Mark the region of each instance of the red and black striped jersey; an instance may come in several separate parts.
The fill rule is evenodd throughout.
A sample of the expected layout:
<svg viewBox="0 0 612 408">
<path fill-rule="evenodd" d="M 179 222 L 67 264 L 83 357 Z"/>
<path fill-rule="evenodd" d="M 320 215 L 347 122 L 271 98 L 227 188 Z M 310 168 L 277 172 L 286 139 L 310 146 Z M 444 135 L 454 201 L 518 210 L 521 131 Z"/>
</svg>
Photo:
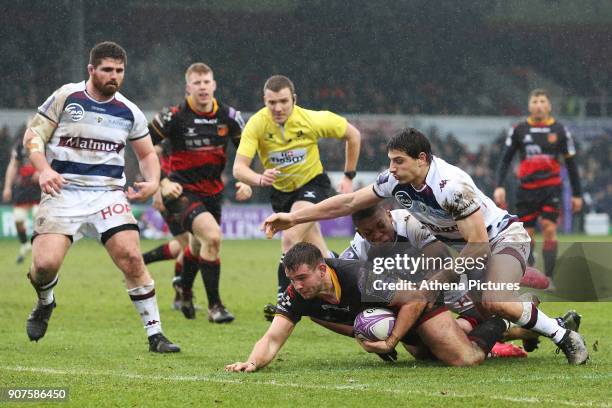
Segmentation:
<svg viewBox="0 0 612 408">
<path fill-rule="evenodd" d="M 557 186 L 561 184 L 560 168 L 561 170 L 560 155 L 566 159 L 574 156 L 576 151 L 571 134 L 564 126 L 551 117 L 545 122 L 535 122 L 530 118 L 518 124 L 510 131 L 506 140 L 506 151 L 502 159 L 507 168 L 516 152 L 519 152 L 520 162 L 518 175 L 521 187 L 525 189 L 534 189 L 552 186 Z M 505 174 L 500 174 L 502 182 Z"/>
<path fill-rule="evenodd" d="M 168 157 L 168 163 L 165 163 L 169 179 L 182 185 L 183 189 L 189 191 L 208 196 L 220 193 L 224 187 L 221 176 L 227 160 L 226 150 L 229 140 L 238 148 L 244 123 L 239 111 L 231 107 L 213 100 L 213 110 L 207 113 L 199 112 L 194 109 L 188 97 L 182 104 L 165 109 L 156 115 L 149 126 L 154 144 L 158 144 L 164 139 L 169 140 Z"/>
</svg>

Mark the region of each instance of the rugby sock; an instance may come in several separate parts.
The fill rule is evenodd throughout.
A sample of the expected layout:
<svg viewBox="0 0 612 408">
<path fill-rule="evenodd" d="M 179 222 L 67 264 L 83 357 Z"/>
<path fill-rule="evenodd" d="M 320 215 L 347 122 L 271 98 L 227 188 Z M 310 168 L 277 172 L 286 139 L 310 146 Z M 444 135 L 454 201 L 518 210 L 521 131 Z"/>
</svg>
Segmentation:
<svg viewBox="0 0 612 408">
<path fill-rule="evenodd" d="M 147 264 L 163 260 L 174 259 L 170 250 L 169 242 L 168 242 L 153 249 L 143 254 L 144 263 Z"/>
<path fill-rule="evenodd" d="M 48 305 L 54 302 L 54 295 L 53 288 L 57 285 L 58 281 L 58 275 L 55 276 L 50 282 L 40 285 L 34 282 L 30 274 L 28 272 L 28 278 L 35 289 L 37 293 L 39 299 L 42 305 Z"/>
<path fill-rule="evenodd" d="M 534 305 L 528 302 L 523 302 L 523 311 L 521 317 L 516 322 L 516 324 L 522 327 L 536 332 L 552 339 L 554 343 L 560 342 L 567 330 L 560 326 L 557 320 L 549 317 L 541 311 Z"/>
<path fill-rule="evenodd" d="M 214 261 L 208 261 L 200 258 L 199 263 L 202 277 L 208 300 L 209 307 L 217 303 L 221 303 L 219 292 L 220 270 L 220 260 L 218 259 Z"/>
<path fill-rule="evenodd" d="M 531 239 L 530 244 L 530 251 L 529 253 L 527 262 L 528 266 L 535 266 L 536 263 L 534 253 L 535 255 L 535 240 L 533 239 Z"/>
<path fill-rule="evenodd" d="M 480 324 L 476 327 L 468 334 L 468 338 L 481 348 L 485 354 L 485 356 L 489 354 L 495 343 L 501 340 L 508 327 L 508 323 L 505 319 L 498 317 L 493 317 Z"/>
<path fill-rule="evenodd" d="M 22 245 L 27 244 L 27 235 L 25 227 L 18 227 L 17 229 L 17 233 L 19 241 Z"/>
<path fill-rule="evenodd" d="M 183 268 L 183 262 L 178 260 L 175 262 L 174 275 L 175 277 L 181 275 Z"/>
<path fill-rule="evenodd" d="M 552 278 L 555 266 L 558 250 L 558 242 L 555 240 L 548 240 L 543 242 L 543 250 L 544 270 L 547 277 Z"/>
<path fill-rule="evenodd" d="M 284 257 L 285 253 L 282 253 L 279 263 L 277 274 L 278 276 L 278 284 L 277 299 L 280 300 L 285 291 L 289 285 L 290 281 L 287 277 L 285 273 L 285 268 L 283 262 Z"/>
<path fill-rule="evenodd" d="M 184 252 L 183 261 L 183 267 L 181 275 L 181 285 L 185 288 L 191 289 L 193 287 L 193 283 L 199 267 L 198 262 L 198 257 L 192 254 L 189 247 L 187 247 Z"/>
<path fill-rule="evenodd" d="M 161 325 L 158 307 L 155 294 L 154 281 L 152 281 L 148 284 L 127 290 L 128 293 L 142 320 L 148 337 L 158 333 L 161 333 Z"/>
</svg>

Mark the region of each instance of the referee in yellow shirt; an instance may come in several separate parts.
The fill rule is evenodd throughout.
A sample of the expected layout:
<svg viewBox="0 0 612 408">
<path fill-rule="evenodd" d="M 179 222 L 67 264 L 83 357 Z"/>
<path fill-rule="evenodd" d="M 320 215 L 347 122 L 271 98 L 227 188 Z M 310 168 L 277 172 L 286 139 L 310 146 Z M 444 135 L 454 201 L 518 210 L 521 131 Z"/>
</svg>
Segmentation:
<svg viewBox="0 0 612 408">
<path fill-rule="evenodd" d="M 277 212 L 291 212 L 317 203 L 327 198 L 332 194 L 330 181 L 322 166 L 317 141 L 322 138 L 333 138 L 342 139 L 346 142 L 344 176 L 338 188 L 338 192 L 343 193 L 352 192 L 361 141 L 360 132 L 344 118 L 331 112 L 307 110 L 296 105 L 295 87 L 290 79 L 281 75 L 274 75 L 267 80 L 263 88 L 265 106 L 249 119 L 243 131 L 233 168 L 233 176 L 239 180 L 252 186 L 271 187 L 270 198 L 273 210 Z M 313 244 L 319 248 L 324 255 L 330 253 L 322 236 L 319 224 L 315 222 L 298 225 L 282 232 L 282 255 L 298 242 L 305 241 Z M 290 281 L 286 278 L 281 256 L 278 272 L 278 291 L 279 297 L 283 294 Z M 257 152 L 265 170 L 262 174 L 253 171 L 250 166 Z M 267 319 L 274 314 L 274 305 L 267 305 L 265 311 Z"/>
</svg>

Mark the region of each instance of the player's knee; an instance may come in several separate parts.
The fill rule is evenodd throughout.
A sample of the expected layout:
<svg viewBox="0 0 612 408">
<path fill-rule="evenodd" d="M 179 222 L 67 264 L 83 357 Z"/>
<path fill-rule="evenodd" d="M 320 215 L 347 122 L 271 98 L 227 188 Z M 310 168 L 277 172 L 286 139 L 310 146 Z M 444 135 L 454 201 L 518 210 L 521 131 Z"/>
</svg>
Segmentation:
<svg viewBox="0 0 612 408">
<path fill-rule="evenodd" d="M 476 353 L 463 353 L 465 354 L 458 355 L 446 361 L 447 365 L 458 367 L 468 367 L 475 366 L 481 364 L 484 359 L 484 352 L 481 356 Z"/>
<path fill-rule="evenodd" d="M 48 255 L 42 256 L 38 255 L 34 256 L 32 262 L 31 272 L 33 275 L 41 277 L 43 279 L 48 276 L 54 276 L 60 268 L 61 264 L 61 260 Z"/>
<path fill-rule="evenodd" d="M 127 277 L 134 278 L 141 276 L 144 272 L 144 262 L 142 256 L 140 252 L 136 250 L 127 250 L 120 256 L 119 263 L 122 270 Z"/>
</svg>

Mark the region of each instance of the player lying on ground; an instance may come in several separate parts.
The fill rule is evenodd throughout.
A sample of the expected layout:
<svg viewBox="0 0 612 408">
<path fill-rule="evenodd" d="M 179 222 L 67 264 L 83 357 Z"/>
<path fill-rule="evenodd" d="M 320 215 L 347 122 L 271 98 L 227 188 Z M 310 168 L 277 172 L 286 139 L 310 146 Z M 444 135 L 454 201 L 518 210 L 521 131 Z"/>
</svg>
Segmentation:
<svg viewBox="0 0 612 408">
<path fill-rule="evenodd" d="M 584 340 L 580 334 L 564 328 L 554 319 L 547 316 L 531 302 L 521 301 L 508 289 L 519 282 L 524 272 L 529 251 L 530 237 L 517 219 L 498 207 L 478 189 L 469 175 L 432 154 L 429 140 L 416 129 L 409 128 L 402 131 L 392 137 L 387 146 L 390 163 L 389 169 L 381 173 L 374 184 L 352 193 L 339 195 L 291 213 L 276 213 L 268 217 L 264 224 L 265 233 L 270 237 L 275 233 L 302 223 L 340 217 L 374 205 L 389 197 L 393 197 L 436 235 L 438 239 L 452 243 L 461 248 L 460 257 L 474 261 L 479 258 L 487 261 L 485 270 L 477 270 L 467 276 L 473 281 L 484 283 L 485 290 L 477 290 L 479 307 L 486 313 L 503 317 L 523 328 L 532 330 L 552 340 L 564 353 L 569 364 L 584 364 L 589 358 Z M 504 291 L 486 290 L 487 286 L 505 287 Z"/>
<path fill-rule="evenodd" d="M 266 333 L 255 345 L 247 361 L 230 364 L 224 368 L 228 371 L 241 371 L 252 372 L 269 364 L 276 355 L 303 316 L 307 316 L 336 325 L 337 331 L 351 336 L 354 321 L 358 313 L 369 307 L 388 307 L 397 311 L 397 318 L 393 331 L 387 340 L 377 342 L 359 341 L 366 351 L 379 353 L 380 343 L 384 344 L 386 354 L 394 349 L 399 341 L 407 345 L 408 349 L 418 355 L 417 347 L 424 345 L 440 361 L 452 366 L 470 366 L 479 364 L 484 360 L 496 341 L 500 339 L 507 328 L 507 322 L 500 318 L 489 319 L 466 335 L 443 305 L 427 304 L 424 311 L 419 301 L 402 303 L 398 301 L 399 297 L 390 292 L 385 293 L 377 303 L 364 303 L 365 292 L 360 283 L 364 262 L 335 259 L 324 259 L 318 248 L 311 244 L 303 242 L 297 244 L 286 253 L 284 261 L 287 275 L 291 283 L 277 305 L 277 314 Z"/>
<path fill-rule="evenodd" d="M 423 251 L 426 256 L 449 256 L 445 246 L 437 240 L 434 235 L 407 210 L 401 209 L 387 211 L 382 206 L 378 205 L 352 213 L 352 221 L 356 228 L 356 233 L 349 246 L 340 255 L 340 259 L 357 259 L 365 261 L 372 246 L 378 244 L 396 244 L 397 250 L 404 250 L 411 246 Z M 450 310 L 458 315 L 458 323 L 467 333 L 471 330 L 485 319 L 477 309 L 467 290 L 462 291 L 445 291 L 445 304 Z M 505 335 L 504 340 L 523 339 L 524 346 L 527 351 L 532 351 L 536 348 L 539 341 L 539 334 L 513 325 Z M 523 350 L 510 344 L 498 343 L 493 347 L 492 355 L 501 357 L 510 356 L 522 357 L 527 355 Z M 567 312 L 564 316 L 556 318 L 563 327 L 577 331 L 582 317 L 572 310 Z M 535 270 L 534 274 L 541 274 Z"/>
</svg>

